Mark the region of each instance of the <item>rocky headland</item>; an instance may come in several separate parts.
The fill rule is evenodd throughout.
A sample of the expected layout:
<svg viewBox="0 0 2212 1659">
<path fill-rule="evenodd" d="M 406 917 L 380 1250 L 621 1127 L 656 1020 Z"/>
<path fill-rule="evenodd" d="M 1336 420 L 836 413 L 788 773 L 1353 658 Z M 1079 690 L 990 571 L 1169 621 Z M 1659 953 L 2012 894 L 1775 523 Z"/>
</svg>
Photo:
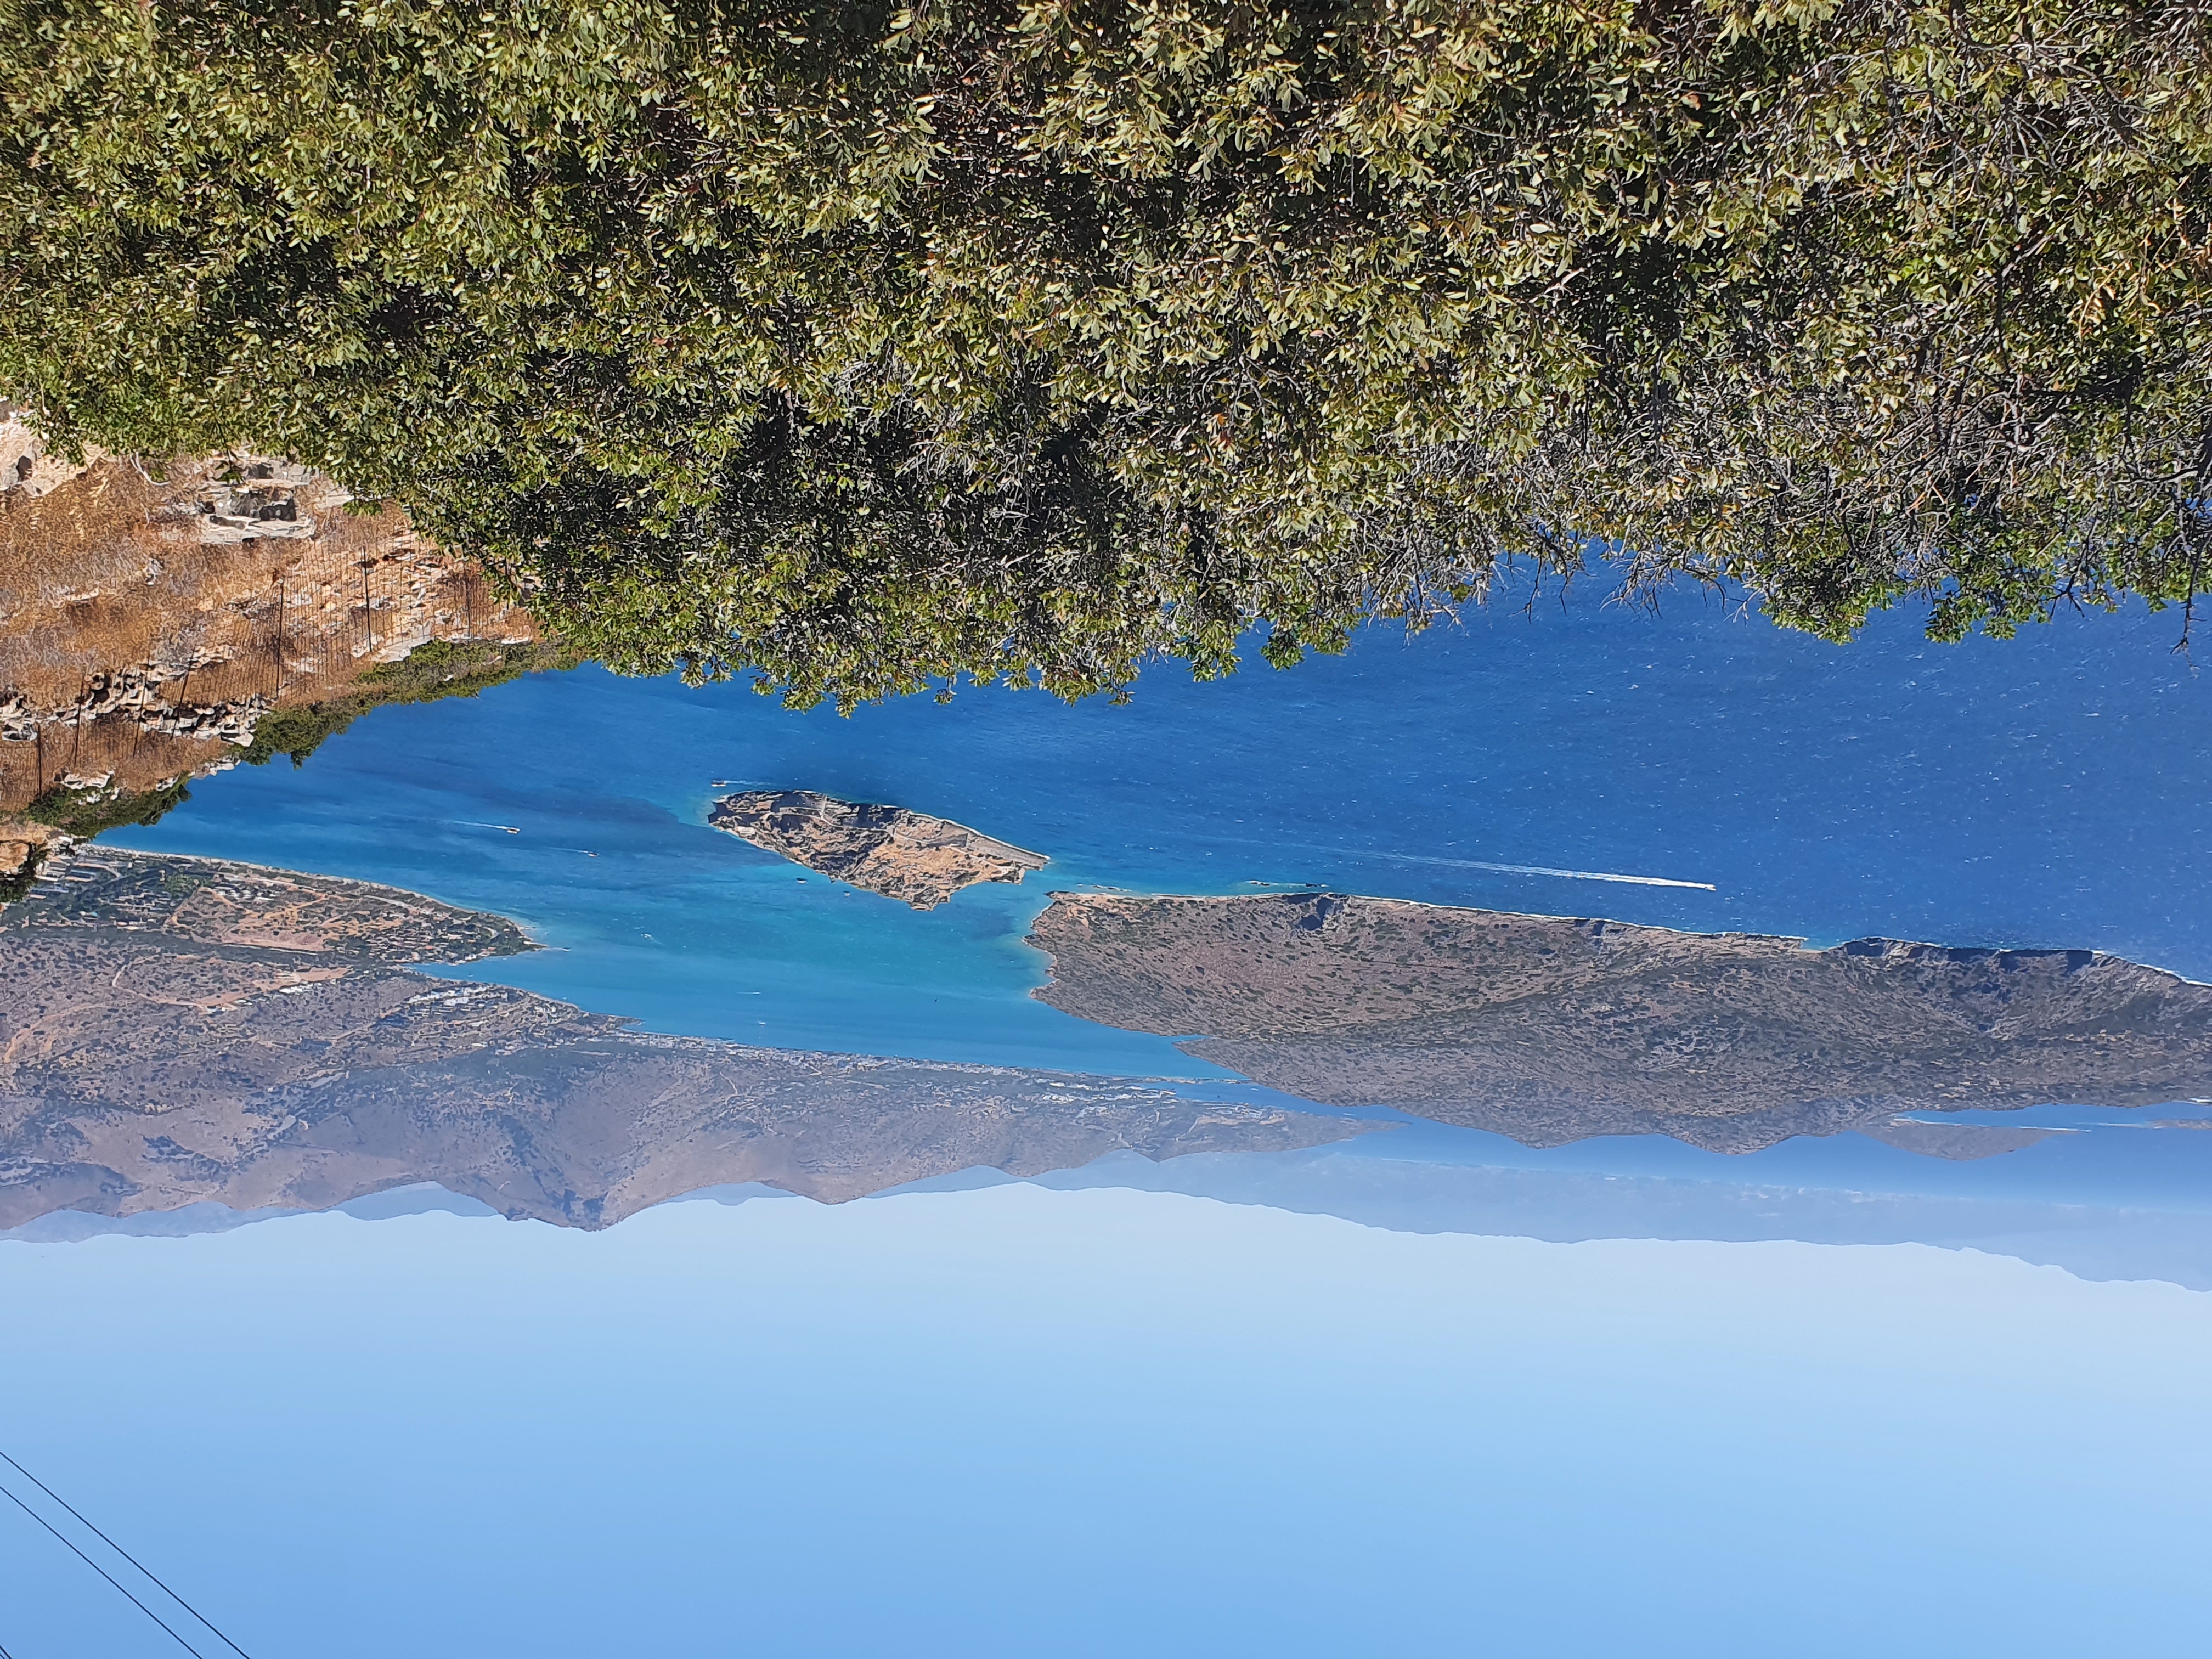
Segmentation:
<svg viewBox="0 0 2212 1659">
<path fill-rule="evenodd" d="M 0 1229 L 64 1209 L 119 1218 L 212 1200 L 235 1210 L 324 1207 L 392 1188 L 430 1181 L 514 1216 L 598 1228 L 659 1200 L 719 1184 L 759 1181 L 828 1202 L 977 1166 L 1036 1175 L 1127 1149 L 1156 1159 L 1200 1151 L 1288 1149 L 1339 1141 L 1376 1125 L 1263 1107 L 1199 1101 L 1120 1079 L 762 1048 L 650 1034 L 528 992 L 410 972 L 410 961 L 471 961 L 530 947 L 513 923 L 395 890 L 223 862 L 78 848 L 0 920 Z"/>
<path fill-rule="evenodd" d="M 709 814 L 712 825 L 827 876 L 925 910 L 943 904 L 960 890 L 980 882 L 1018 883 L 1025 873 L 1045 867 L 1048 858 L 990 837 L 956 823 L 890 805 L 843 801 L 814 791 L 747 791 L 720 799 Z"/>
<path fill-rule="evenodd" d="M 2212 1096 L 2212 988 L 2094 951 L 1978 951 L 1873 939 L 1810 951 L 1797 939 L 1737 933 L 1698 934 L 1607 921 L 1468 910 L 1333 893 L 1224 898 L 1055 895 L 1030 938 L 1053 959 L 1042 1000 L 1080 1018 L 1180 1038 L 1184 1050 L 1286 1093 L 1338 1105 L 1386 1105 L 1544 1147 L 1599 1134 L 1663 1133 L 1718 1152 L 1753 1151 L 1790 1136 L 1851 1130 L 1940 1157 L 1978 1157 L 2039 1139 L 2039 1130 L 1899 1121 L 1899 1115 L 2063 1103 L 2129 1108 Z"/>
</svg>

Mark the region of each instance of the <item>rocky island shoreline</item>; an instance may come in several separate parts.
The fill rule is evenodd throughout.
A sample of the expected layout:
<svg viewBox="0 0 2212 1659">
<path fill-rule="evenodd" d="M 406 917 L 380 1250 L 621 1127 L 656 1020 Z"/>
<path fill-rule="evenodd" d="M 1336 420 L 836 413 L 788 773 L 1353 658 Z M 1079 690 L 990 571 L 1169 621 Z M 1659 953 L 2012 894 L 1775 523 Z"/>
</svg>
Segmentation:
<svg viewBox="0 0 2212 1659">
<path fill-rule="evenodd" d="M 639 1033 L 623 1022 L 507 987 L 423 977 L 411 963 L 471 962 L 535 948 L 514 923 L 394 889 L 214 860 L 78 848 L 0 917 L 0 978 L 21 991 L 0 1008 L 0 1228 L 63 1207 L 118 1217 L 213 1199 L 235 1208 L 319 1206 L 428 1179 L 514 1214 L 593 1226 L 703 1185 L 756 1180 L 830 1201 L 981 1164 L 1032 1175 L 1127 1148 L 1157 1159 L 1201 1150 L 1279 1150 L 1327 1143 L 1376 1126 L 1271 1107 L 1195 1101 L 1146 1084 L 1062 1073 L 780 1050 Z M 1918 1154 L 1976 1158 L 2032 1145 L 2050 1130 L 1943 1120 L 1946 1114 L 2058 1103 L 2130 1108 L 2212 1096 L 2212 988 L 2098 951 L 1967 950 L 1875 939 L 1811 951 L 1797 941 L 1307 892 L 1233 898 L 1055 893 L 1029 937 L 1052 961 L 1041 999 L 1080 1019 L 1171 1036 L 1188 1053 L 1317 1107 L 1388 1108 L 1547 1147 L 1602 1134 L 1662 1134 L 1724 1153 L 1848 1129 Z M 836 871 L 854 870 L 909 903 L 941 902 L 967 879 L 1006 879 L 996 842 L 946 821 L 786 791 L 732 799 L 765 824 Z"/>
<path fill-rule="evenodd" d="M 741 792 L 720 799 L 709 814 L 711 825 L 830 878 L 925 910 L 945 903 L 957 891 L 980 882 L 1016 883 L 1050 862 L 1046 856 L 1013 846 L 954 822 L 893 805 L 844 801 L 811 790 Z"/>
</svg>

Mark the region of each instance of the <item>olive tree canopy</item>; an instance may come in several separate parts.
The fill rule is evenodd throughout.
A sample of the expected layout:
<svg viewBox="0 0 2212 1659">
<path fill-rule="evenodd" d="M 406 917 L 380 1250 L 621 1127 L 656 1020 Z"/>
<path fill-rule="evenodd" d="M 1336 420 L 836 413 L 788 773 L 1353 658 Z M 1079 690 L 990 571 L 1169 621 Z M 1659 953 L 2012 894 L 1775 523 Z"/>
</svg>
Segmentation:
<svg viewBox="0 0 2212 1659">
<path fill-rule="evenodd" d="M 1065 695 L 1118 686 L 1161 652 L 1218 672 L 1255 625 L 1280 663 L 1377 615 L 1419 620 L 1481 592 L 1501 557 L 1570 573 L 1601 553 L 1638 590 L 1680 575 L 1744 584 L 1780 622 L 1839 639 L 1900 595 L 1930 595 L 1935 635 L 2009 630 L 2062 601 L 2188 600 L 2212 543 L 2212 0 L 1042 0 L 889 7 L 822 0 L 0 0 L 0 377 L 57 441 L 155 454 L 249 444 L 319 465 L 489 561 L 575 645 L 623 669 L 755 670 L 797 700 L 868 698 L 954 674 L 1037 678 Z"/>
</svg>

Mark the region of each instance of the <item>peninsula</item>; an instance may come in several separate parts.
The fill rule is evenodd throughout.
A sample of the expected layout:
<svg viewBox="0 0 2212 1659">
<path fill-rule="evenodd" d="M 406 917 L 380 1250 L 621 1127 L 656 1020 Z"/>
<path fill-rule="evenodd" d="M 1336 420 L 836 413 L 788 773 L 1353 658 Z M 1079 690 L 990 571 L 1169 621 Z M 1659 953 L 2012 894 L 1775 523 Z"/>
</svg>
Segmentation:
<svg viewBox="0 0 2212 1659">
<path fill-rule="evenodd" d="M 1020 1176 L 1076 1166 L 1121 1149 L 1157 1159 L 1200 1151 L 1285 1150 L 1345 1139 L 1378 1125 L 1273 1107 L 1192 1100 L 1138 1081 L 1018 1069 L 774 1049 L 636 1032 L 619 1020 L 506 987 L 410 972 L 409 962 L 475 960 L 532 948 L 512 922 L 392 889 L 219 861 L 78 848 L 0 920 L 0 1229 L 65 1208 L 117 1218 L 212 1200 L 234 1209 L 319 1207 L 426 1180 L 517 1217 L 597 1228 L 665 1199 L 726 1182 L 761 1182 L 827 1202 L 985 1165 Z"/>
<path fill-rule="evenodd" d="M 998 841 L 958 823 L 891 805 L 844 801 L 813 791 L 750 791 L 721 797 L 710 813 L 710 824 L 827 876 L 926 910 L 942 905 L 958 890 L 980 882 L 1017 883 L 1049 861 L 1045 856 Z"/>
<path fill-rule="evenodd" d="M 1797 939 L 1740 933 L 1699 934 L 1610 921 L 1498 913 L 1326 893 L 1226 898 L 1055 895 L 1030 937 L 1054 963 L 1042 1000 L 1087 1019 L 1181 1038 L 1184 1050 L 1286 1093 L 1340 1105 L 1386 1106 L 1547 1147 L 1600 1133 L 1663 1133 L 1719 1152 L 1753 1151 L 1790 1136 L 1855 1129 L 1917 1151 L 1957 1158 L 2011 1149 L 2041 1131 L 1901 1121 L 1898 1115 L 2064 1103 L 2130 1108 L 2212 1095 L 2212 988 L 2098 951 L 1958 949 L 1872 938 L 1813 951 Z"/>
</svg>

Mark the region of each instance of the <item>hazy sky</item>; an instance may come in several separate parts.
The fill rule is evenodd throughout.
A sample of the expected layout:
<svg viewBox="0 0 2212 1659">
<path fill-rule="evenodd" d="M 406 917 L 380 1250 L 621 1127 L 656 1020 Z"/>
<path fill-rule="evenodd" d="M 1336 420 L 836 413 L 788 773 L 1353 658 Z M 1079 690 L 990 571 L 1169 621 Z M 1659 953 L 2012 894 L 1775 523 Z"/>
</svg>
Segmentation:
<svg viewBox="0 0 2212 1659">
<path fill-rule="evenodd" d="M 2212 1446 L 2202 1426 L 2212 1365 L 2212 1297 L 2156 1283 L 2084 1283 L 2057 1269 L 1922 1246 L 1594 1243 L 1406 1234 L 1177 1194 L 1006 1185 L 822 1206 L 795 1199 L 665 1206 L 599 1235 L 434 1213 L 371 1222 L 312 1215 L 191 1238 L 0 1244 L 8 1350 L 9 1449 L 200 1601 L 258 1659 L 289 1656 L 1533 1654 L 2194 1655 L 2212 1620 Z M 103 1659 L 161 1653 L 167 1639 L 18 1517 L 0 1520 L 0 1638 L 19 1659 Z"/>
</svg>

